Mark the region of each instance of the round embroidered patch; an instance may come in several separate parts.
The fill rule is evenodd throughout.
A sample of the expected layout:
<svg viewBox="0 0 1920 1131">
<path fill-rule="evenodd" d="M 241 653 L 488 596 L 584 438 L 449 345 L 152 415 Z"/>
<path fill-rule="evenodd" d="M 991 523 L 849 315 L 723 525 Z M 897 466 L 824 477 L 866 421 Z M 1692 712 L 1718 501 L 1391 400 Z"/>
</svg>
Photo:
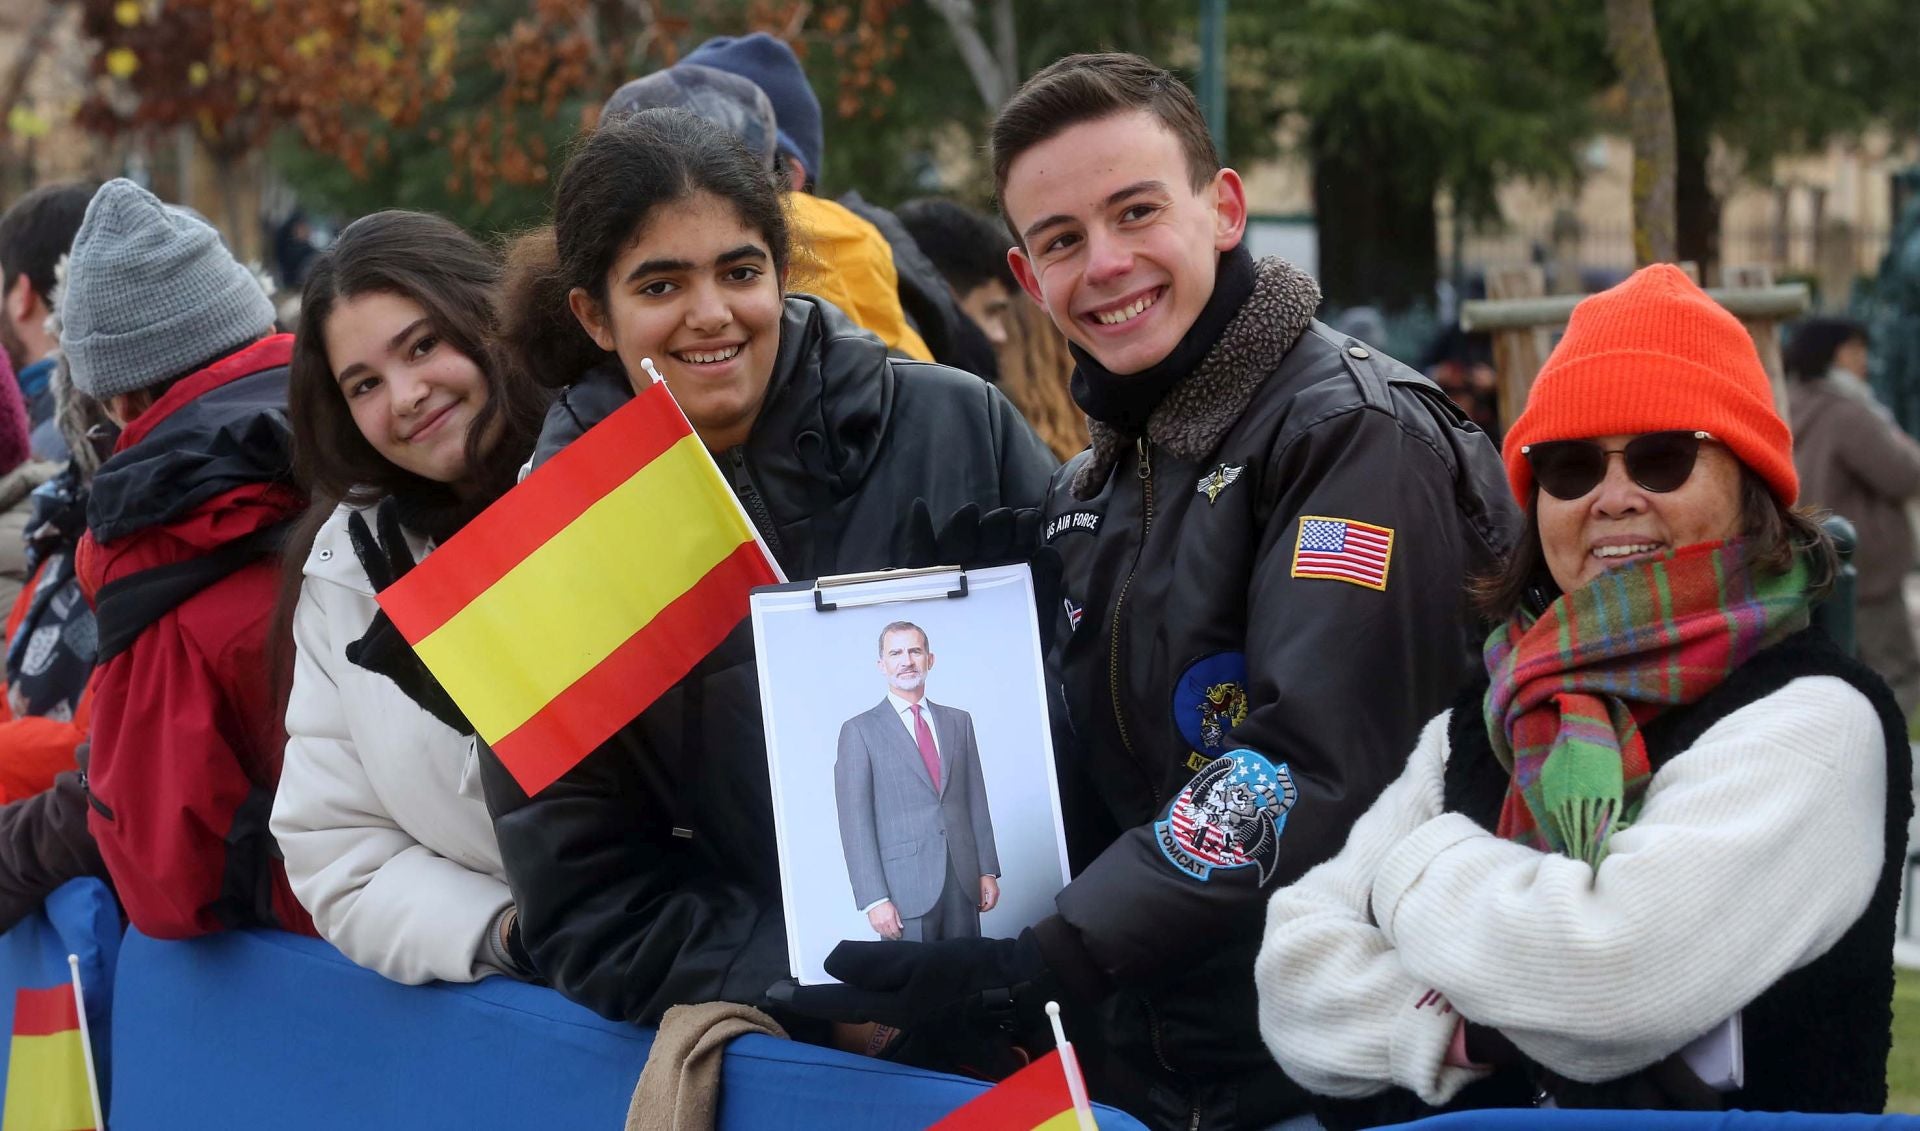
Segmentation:
<svg viewBox="0 0 1920 1131">
<path fill-rule="evenodd" d="M 1155 823 L 1155 840 L 1164 856 L 1178 870 L 1198 880 L 1207 881 L 1215 869 L 1257 868 L 1257 884 L 1264 886 L 1275 873 L 1281 832 L 1298 793 L 1287 764 L 1276 765 L 1259 752 L 1239 749 L 1206 765 L 1175 798 L 1166 819 Z"/>
<path fill-rule="evenodd" d="M 1176 682 L 1172 699 L 1174 721 L 1179 732 L 1203 759 L 1217 758 L 1228 750 L 1228 732 L 1247 718 L 1249 706 L 1246 689 L 1247 667 L 1244 652 L 1232 651 L 1211 654 L 1191 664 Z"/>
</svg>

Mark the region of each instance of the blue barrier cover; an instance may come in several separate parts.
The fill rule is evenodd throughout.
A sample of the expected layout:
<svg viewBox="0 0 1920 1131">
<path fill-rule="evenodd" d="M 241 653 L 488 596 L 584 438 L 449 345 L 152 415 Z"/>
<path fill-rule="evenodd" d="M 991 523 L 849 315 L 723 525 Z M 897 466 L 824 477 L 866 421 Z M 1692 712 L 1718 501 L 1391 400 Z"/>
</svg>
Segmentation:
<svg viewBox="0 0 1920 1131">
<path fill-rule="evenodd" d="M 113 1041 L 116 1057 L 115 1131 L 220 1127 L 270 1127 L 292 1131 L 364 1127 L 471 1131 L 491 1127 L 619 1128 L 652 1040 L 651 1031 L 606 1020 L 546 989 L 495 978 L 472 985 L 401 986 L 359 968 L 322 942 L 274 932 L 233 932 L 187 943 L 158 942 L 133 931 L 123 947 Z M 986 1084 L 762 1036 L 747 1036 L 728 1046 L 718 1126 L 723 1131 L 829 1128 L 833 1131 L 886 1131 L 925 1127 L 985 1090 Z M 1104 1107 L 1097 1114 L 1102 1131 L 1134 1131 L 1141 1123 Z"/>
<path fill-rule="evenodd" d="M 1803 1113 L 1620 1111 L 1594 1110 L 1546 1110 L 1529 1108 L 1458 1112 L 1398 1125 L 1383 1131 L 1896 1131 L 1920 1130 L 1920 1117 L 1901 1115 L 1840 1115 Z"/>
<path fill-rule="evenodd" d="M 78 955 L 85 994 L 87 1018 L 103 1100 L 109 1092 L 109 1040 L 115 971 L 121 943 L 121 921 L 117 903 L 107 886 L 97 879 L 85 878 L 68 882 L 49 896 L 40 910 L 0 935 L 0 1044 L 12 1035 L 15 991 L 68 986 L 71 979 L 68 954 Z M 0 1054 L 0 1097 L 16 1082 L 6 1080 L 7 1058 Z"/>
</svg>

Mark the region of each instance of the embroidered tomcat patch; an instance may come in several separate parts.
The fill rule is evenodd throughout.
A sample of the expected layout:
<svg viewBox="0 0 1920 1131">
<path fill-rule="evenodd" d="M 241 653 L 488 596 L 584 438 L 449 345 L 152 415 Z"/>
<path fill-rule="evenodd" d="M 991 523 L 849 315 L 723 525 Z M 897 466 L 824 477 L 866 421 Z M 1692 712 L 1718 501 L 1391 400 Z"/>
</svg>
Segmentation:
<svg viewBox="0 0 1920 1131">
<path fill-rule="evenodd" d="M 1318 516 L 1301 516 L 1291 571 L 1294 578 L 1342 581 L 1380 591 L 1386 589 L 1395 536 L 1394 529 L 1345 518 Z"/>
<path fill-rule="evenodd" d="M 1298 795 L 1287 764 L 1276 765 L 1255 750 L 1236 750 L 1209 763 L 1175 799 L 1166 819 L 1155 822 L 1155 839 L 1162 853 L 1175 868 L 1197 880 L 1208 881 L 1213 871 L 1254 867 L 1258 886 L 1265 886 L 1276 872 L 1281 833 Z"/>
</svg>

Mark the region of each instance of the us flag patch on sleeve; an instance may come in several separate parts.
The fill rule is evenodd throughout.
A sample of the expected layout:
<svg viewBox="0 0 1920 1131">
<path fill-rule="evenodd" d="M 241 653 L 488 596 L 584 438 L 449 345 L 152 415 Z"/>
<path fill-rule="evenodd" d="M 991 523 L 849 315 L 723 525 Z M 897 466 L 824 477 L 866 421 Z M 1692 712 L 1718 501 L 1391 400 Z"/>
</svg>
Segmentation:
<svg viewBox="0 0 1920 1131">
<path fill-rule="evenodd" d="M 1393 529 L 1344 518 L 1317 516 L 1301 516 L 1291 571 L 1291 577 L 1342 581 L 1380 591 L 1385 591 L 1394 540 Z"/>
</svg>

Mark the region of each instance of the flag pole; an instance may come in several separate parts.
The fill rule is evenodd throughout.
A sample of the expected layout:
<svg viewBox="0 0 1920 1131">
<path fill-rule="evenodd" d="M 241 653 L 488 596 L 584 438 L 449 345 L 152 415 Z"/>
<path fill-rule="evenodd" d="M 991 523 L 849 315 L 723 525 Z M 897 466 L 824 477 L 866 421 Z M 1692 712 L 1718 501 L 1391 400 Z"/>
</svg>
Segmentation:
<svg viewBox="0 0 1920 1131">
<path fill-rule="evenodd" d="M 747 514 L 729 484 L 727 491 L 729 497 L 734 497 L 738 509 L 768 565 L 781 583 L 789 581 L 783 569 L 763 539 L 758 528 Z M 655 385 L 659 386 L 669 402 L 687 425 L 689 432 L 694 432 L 693 427 L 673 395 L 670 387 L 650 356 L 641 358 L 641 367 Z M 724 477 L 715 463 L 715 474 Z"/>
<path fill-rule="evenodd" d="M 1080 1131 L 1099 1131 L 1092 1112 L 1084 1081 L 1071 1045 L 1066 1039 L 1059 1004 L 1054 1001 L 1048 1001 L 1045 1007 L 1054 1035 Z"/>
<path fill-rule="evenodd" d="M 90 1036 L 90 1032 L 77 954 L 70 953 L 67 958 L 78 1021 L 95 1127 L 99 1131 L 105 1131 L 107 1126 L 101 1100 Z"/>
</svg>

